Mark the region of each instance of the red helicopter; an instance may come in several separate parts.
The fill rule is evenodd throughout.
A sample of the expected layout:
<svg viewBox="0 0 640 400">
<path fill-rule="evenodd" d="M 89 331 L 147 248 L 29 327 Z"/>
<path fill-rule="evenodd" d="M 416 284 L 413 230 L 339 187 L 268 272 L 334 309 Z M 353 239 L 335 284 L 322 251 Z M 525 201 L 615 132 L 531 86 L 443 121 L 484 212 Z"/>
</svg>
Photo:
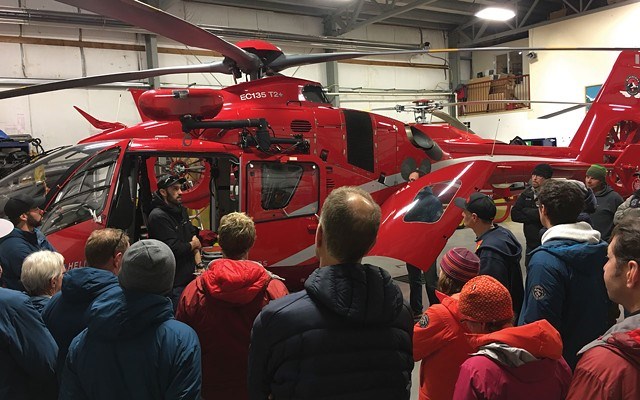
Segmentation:
<svg viewBox="0 0 640 400">
<path fill-rule="evenodd" d="M 224 89 L 189 89 L 134 92 L 144 122 L 131 127 L 97 120 L 83 113 L 102 132 L 34 163 L 0 181 L 0 201 L 20 192 L 35 196 L 46 194 L 46 214 L 42 229 L 52 244 L 64 255 L 69 269 L 85 265 L 83 245 L 92 230 L 107 227 L 125 228 L 134 241 L 144 236 L 157 176 L 169 172 L 181 174 L 189 181 L 182 202 L 193 211 L 194 222 L 215 231 L 220 217 L 232 211 L 244 211 L 256 221 L 258 240 L 249 256 L 287 279 L 288 287 L 296 289 L 316 266 L 314 237 L 321 205 L 332 188 L 351 184 L 367 190 L 382 207 L 383 218 L 377 243 L 369 254 L 395 258 L 428 269 L 459 224 L 462 213 L 449 205 L 454 197 L 465 197 L 478 189 L 507 201 L 520 192 L 537 162 L 551 163 L 558 177 L 581 179 L 591 163 L 603 163 L 610 171 L 607 181 L 625 197 L 640 185 L 633 173 L 638 171 L 640 107 L 636 71 L 640 66 L 640 51 L 623 51 L 568 148 L 510 145 L 481 138 L 452 124 L 408 124 L 372 113 L 332 107 L 319 83 L 282 76 L 277 73 L 291 66 L 385 53 L 339 53 L 286 56 L 276 47 L 263 41 L 249 41 L 233 45 L 186 22 L 137 1 L 65 0 L 61 2 L 128 22 L 194 46 L 217 50 L 227 57 L 221 62 L 203 66 L 175 67 L 76 79 L 0 92 L 1 98 L 165 74 L 200 71 L 245 74 L 253 79 Z M 428 174 L 411 184 L 406 184 L 407 175 L 418 167 Z"/>
</svg>

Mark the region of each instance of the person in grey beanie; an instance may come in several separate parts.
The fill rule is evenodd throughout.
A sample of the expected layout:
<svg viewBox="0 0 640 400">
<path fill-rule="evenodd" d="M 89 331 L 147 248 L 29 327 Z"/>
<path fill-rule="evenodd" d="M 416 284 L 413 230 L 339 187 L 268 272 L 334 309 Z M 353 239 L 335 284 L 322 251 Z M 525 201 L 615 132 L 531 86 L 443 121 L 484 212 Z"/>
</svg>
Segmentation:
<svg viewBox="0 0 640 400">
<path fill-rule="evenodd" d="M 125 252 L 120 272 L 118 276 L 119 286 L 105 293 L 95 301 L 91 309 L 88 328 L 76 337 L 71 344 L 63 372 L 60 399 L 84 398 L 89 399 L 156 399 L 161 398 L 178 399 L 199 399 L 201 386 L 201 351 L 197 335 L 194 330 L 185 324 L 174 319 L 171 301 L 166 297 L 172 290 L 176 266 L 174 254 L 167 245 L 157 240 L 151 239 L 136 242 Z"/>
</svg>

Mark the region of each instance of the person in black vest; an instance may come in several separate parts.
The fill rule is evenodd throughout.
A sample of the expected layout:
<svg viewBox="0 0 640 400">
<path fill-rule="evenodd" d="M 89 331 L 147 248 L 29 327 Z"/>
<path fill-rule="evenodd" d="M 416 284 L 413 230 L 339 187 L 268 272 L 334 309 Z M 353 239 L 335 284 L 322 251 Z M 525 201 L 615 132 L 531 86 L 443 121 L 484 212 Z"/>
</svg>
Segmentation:
<svg viewBox="0 0 640 400">
<path fill-rule="evenodd" d="M 529 263 L 530 258 L 529 253 L 542 244 L 540 232 L 543 226 L 540 220 L 538 208 L 536 204 L 537 196 L 540 187 L 544 182 L 552 177 L 553 171 L 550 165 L 546 164 L 537 164 L 532 172 L 531 181 L 531 186 L 529 186 L 521 193 L 511 211 L 511 217 L 514 222 L 523 223 L 523 231 L 526 239 L 525 262 L 526 267 Z"/>
<path fill-rule="evenodd" d="M 149 238 L 156 239 L 168 245 L 176 260 L 176 269 L 172 292 L 170 296 L 175 310 L 183 290 L 189 282 L 193 281 L 196 264 L 194 254 L 202 247 L 197 235 L 198 229 L 191 224 L 186 209 L 182 205 L 182 185 L 187 181 L 177 175 L 164 175 L 159 178 L 157 183 L 158 189 L 153 195 L 153 208 L 148 219 L 148 228 Z"/>
</svg>

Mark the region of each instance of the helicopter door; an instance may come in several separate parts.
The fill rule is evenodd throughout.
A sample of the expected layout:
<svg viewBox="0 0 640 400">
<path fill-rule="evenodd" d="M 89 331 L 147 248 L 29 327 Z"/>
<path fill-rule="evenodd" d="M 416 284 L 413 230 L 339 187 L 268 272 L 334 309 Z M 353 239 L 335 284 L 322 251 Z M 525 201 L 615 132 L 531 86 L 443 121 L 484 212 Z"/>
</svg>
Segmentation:
<svg viewBox="0 0 640 400">
<path fill-rule="evenodd" d="M 320 170 L 315 162 L 304 160 L 306 156 L 295 156 L 295 161 L 289 160 L 288 162 L 251 160 L 245 163 L 246 191 L 246 211 L 255 221 L 260 246 L 251 251 L 250 257 L 268 267 L 293 266 L 315 263 L 314 241 L 320 198 Z"/>
<path fill-rule="evenodd" d="M 467 198 L 473 192 L 484 187 L 495 168 L 495 164 L 489 161 L 470 161 L 448 166 L 424 176 L 400 189 L 382 204 L 382 219 L 376 243 L 368 255 L 391 257 L 415 265 L 424 270 L 428 269 L 436 259 L 459 224 L 462 218 L 462 210 L 453 204 L 453 198 L 458 197 Z"/>
<path fill-rule="evenodd" d="M 346 125 L 346 146 L 347 160 L 349 164 L 374 174 L 375 169 L 374 156 L 374 131 L 370 114 L 365 112 L 343 109 Z"/>
<path fill-rule="evenodd" d="M 104 228 L 111 206 L 111 201 L 116 183 L 119 170 L 121 166 L 128 140 L 124 140 L 98 153 L 75 170 L 60 188 L 59 192 L 48 206 L 41 228 L 49 241 L 64 256 L 67 269 L 85 266 L 84 246 L 87 238 L 93 230 Z"/>
</svg>

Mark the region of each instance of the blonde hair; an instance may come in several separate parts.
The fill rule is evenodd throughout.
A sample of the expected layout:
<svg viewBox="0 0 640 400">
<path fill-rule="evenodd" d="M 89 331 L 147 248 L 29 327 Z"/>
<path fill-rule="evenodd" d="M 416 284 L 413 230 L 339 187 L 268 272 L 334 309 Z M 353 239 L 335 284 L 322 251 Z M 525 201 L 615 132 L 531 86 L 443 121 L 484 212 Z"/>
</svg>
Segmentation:
<svg viewBox="0 0 640 400">
<path fill-rule="evenodd" d="M 220 226 L 218 230 L 218 238 L 219 244 L 225 257 L 232 259 L 240 259 L 247 253 L 254 244 L 256 235 L 255 225 L 252 219 L 244 213 L 240 212 L 233 212 L 221 217 Z"/>
<path fill-rule="evenodd" d="M 25 288 L 27 293 L 31 296 L 42 295 L 49 291 L 51 279 L 55 278 L 64 273 L 65 269 L 64 264 L 64 257 L 59 253 L 46 250 L 35 252 L 26 257 L 22 266 L 21 277 L 21 281 Z"/>
</svg>

